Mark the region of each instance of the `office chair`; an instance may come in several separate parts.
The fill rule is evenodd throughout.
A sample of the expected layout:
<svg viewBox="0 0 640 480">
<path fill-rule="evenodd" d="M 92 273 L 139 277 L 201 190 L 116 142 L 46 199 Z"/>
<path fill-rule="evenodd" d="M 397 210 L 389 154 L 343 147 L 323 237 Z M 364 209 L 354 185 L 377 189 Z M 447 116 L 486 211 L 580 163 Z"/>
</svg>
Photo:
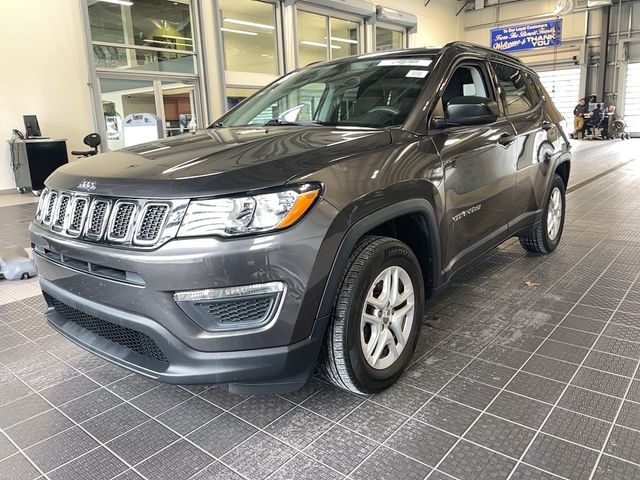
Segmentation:
<svg viewBox="0 0 640 480">
<path fill-rule="evenodd" d="M 83 143 L 92 148 L 92 150 L 86 151 L 72 151 L 71 154 L 80 157 L 89 157 L 95 155 L 99 153 L 97 148 L 101 143 L 101 138 L 99 134 L 95 133 L 91 133 L 83 139 Z"/>
</svg>

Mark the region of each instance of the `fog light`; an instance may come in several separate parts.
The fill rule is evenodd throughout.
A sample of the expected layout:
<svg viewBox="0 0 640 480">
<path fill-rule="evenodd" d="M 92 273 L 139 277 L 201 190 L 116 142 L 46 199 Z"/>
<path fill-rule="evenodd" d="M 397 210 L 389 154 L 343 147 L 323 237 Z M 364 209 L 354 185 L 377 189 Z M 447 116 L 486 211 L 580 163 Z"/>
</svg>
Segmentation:
<svg viewBox="0 0 640 480">
<path fill-rule="evenodd" d="M 204 330 L 212 332 L 258 328 L 266 325 L 276 318 L 285 295 L 286 287 L 283 282 L 271 282 L 269 283 L 179 292 L 174 293 L 174 300 L 184 313 Z"/>
</svg>

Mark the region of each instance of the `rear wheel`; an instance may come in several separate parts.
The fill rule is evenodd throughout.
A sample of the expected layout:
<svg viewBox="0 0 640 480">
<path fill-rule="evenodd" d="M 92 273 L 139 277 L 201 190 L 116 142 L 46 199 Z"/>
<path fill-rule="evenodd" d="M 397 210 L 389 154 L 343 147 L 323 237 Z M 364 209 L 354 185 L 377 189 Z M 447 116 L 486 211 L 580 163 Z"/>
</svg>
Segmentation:
<svg viewBox="0 0 640 480">
<path fill-rule="evenodd" d="M 423 313 L 423 282 L 420 266 L 413 252 L 403 243 L 395 239 L 383 237 L 366 237 L 352 253 L 342 281 L 326 336 L 319 367 L 326 378 L 341 388 L 357 393 L 375 393 L 387 388 L 399 377 L 408 364 L 414 351 Z"/>
<path fill-rule="evenodd" d="M 537 253 L 551 253 L 558 245 L 563 231 L 565 214 L 565 186 L 563 180 L 559 175 L 555 174 L 547 200 L 541 223 L 528 234 L 520 237 L 520 243 L 526 250 Z"/>
</svg>

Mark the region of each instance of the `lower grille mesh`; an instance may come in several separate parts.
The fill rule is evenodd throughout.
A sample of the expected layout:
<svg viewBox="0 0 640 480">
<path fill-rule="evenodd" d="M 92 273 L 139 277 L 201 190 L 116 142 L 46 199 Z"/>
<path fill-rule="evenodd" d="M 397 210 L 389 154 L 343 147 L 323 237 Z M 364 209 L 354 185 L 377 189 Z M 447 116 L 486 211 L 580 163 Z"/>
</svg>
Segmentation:
<svg viewBox="0 0 640 480">
<path fill-rule="evenodd" d="M 202 306 L 212 318 L 215 321 L 222 324 L 245 322 L 258 322 L 264 320 L 268 315 L 271 310 L 273 302 L 273 296 L 265 296 L 252 299 L 245 299 L 221 301 L 202 304 Z"/>
<path fill-rule="evenodd" d="M 62 317 L 99 336 L 113 342 L 121 345 L 139 354 L 159 361 L 164 363 L 168 363 L 168 359 L 153 340 L 148 336 L 141 332 L 108 322 L 75 309 L 51 297 L 54 308 Z"/>
</svg>

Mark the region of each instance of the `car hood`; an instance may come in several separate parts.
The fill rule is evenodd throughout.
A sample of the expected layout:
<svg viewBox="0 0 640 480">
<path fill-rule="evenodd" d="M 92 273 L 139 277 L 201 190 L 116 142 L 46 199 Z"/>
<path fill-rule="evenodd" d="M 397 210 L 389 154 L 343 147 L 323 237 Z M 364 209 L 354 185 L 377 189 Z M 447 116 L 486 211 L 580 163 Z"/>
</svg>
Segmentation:
<svg viewBox="0 0 640 480">
<path fill-rule="evenodd" d="M 47 187 L 75 191 L 91 189 L 90 193 L 102 195 L 155 198 L 183 198 L 237 193 L 283 185 L 292 178 L 311 173 L 343 158 L 389 144 L 392 138 L 388 130 L 344 127 L 302 126 L 279 126 L 275 127 L 242 127 L 209 129 L 195 134 L 188 134 L 126 148 L 71 162 L 55 171 L 46 181 Z"/>
</svg>

